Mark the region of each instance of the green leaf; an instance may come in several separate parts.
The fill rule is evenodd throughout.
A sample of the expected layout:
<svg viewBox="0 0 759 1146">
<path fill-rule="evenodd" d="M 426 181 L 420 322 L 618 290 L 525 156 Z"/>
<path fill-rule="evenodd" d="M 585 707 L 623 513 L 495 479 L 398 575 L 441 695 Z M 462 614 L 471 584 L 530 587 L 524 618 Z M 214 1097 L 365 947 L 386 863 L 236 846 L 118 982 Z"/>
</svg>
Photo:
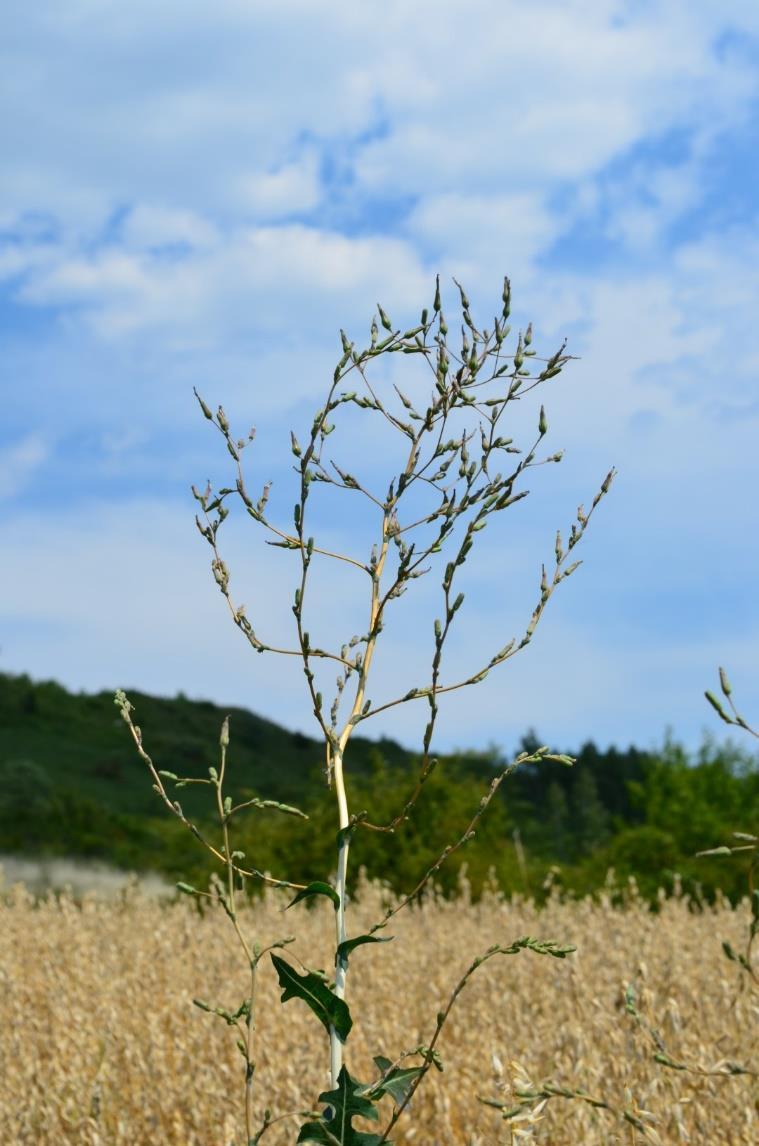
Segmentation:
<svg viewBox="0 0 759 1146">
<path fill-rule="evenodd" d="M 300 891 L 296 895 L 293 899 L 287 906 L 288 909 L 300 901 L 319 895 L 327 897 L 332 900 L 335 910 L 339 909 L 340 903 L 340 899 L 338 894 L 333 887 L 326 883 L 321 881 L 313 881 Z"/>
<path fill-rule="evenodd" d="M 332 1025 L 341 1041 L 345 1041 L 352 1027 L 352 1020 L 346 1003 L 337 997 L 320 976 L 313 972 L 308 972 L 302 975 L 281 957 L 271 954 L 271 959 L 279 978 L 280 985 L 283 991 L 281 1003 L 293 998 L 300 998 L 304 1000 L 328 1031 Z"/>
<path fill-rule="evenodd" d="M 357 947 L 365 944 L 385 942 L 391 941 L 394 936 L 382 937 L 366 934 L 365 934 L 343 941 L 338 945 L 336 953 L 337 958 L 347 963 L 348 957 L 353 950 Z"/>
<path fill-rule="evenodd" d="M 328 1109 L 319 1122 L 312 1122 L 302 1125 L 297 1143 L 311 1142 L 332 1146 L 377 1146 L 383 1140 L 380 1134 L 357 1131 L 352 1126 L 352 1117 L 362 1117 L 374 1121 L 379 1121 L 379 1113 L 371 1101 L 362 1095 L 363 1087 L 349 1075 L 344 1065 L 338 1077 L 338 1084 L 335 1090 L 322 1093 L 318 1101 L 327 1104 Z"/>
<path fill-rule="evenodd" d="M 374 1096 L 380 1096 L 384 1093 L 390 1094 L 397 1106 L 406 1099 L 413 1080 L 423 1073 L 423 1067 L 402 1067 L 398 1066 L 391 1071 L 368 1091 Z M 382 1056 L 375 1056 L 373 1060 L 378 1069 L 383 1075 L 388 1071 L 392 1064 L 390 1060 Z"/>
</svg>

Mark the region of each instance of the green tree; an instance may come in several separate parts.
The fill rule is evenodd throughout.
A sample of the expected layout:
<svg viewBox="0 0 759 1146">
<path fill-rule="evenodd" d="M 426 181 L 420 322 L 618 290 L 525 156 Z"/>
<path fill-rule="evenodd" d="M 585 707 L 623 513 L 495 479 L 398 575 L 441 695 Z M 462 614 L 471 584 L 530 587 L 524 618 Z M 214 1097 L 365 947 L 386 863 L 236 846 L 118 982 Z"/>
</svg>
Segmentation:
<svg viewBox="0 0 759 1146">
<path fill-rule="evenodd" d="M 53 786 L 46 770 L 34 761 L 26 759 L 10 759 L 0 765 L 0 829 L 7 848 L 23 848 L 44 839 L 45 825 L 55 806 Z"/>
<path fill-rule="evenodd" d="M 572 788 L 571 803 L 574 828 L 574 841 L 579 855 L 589 855 L 605 843 L 609 835 L 608 815 L 599 797 L 597 783 L 589 768 L 579 767 L 575 773 Z"/>
<path fill-rule="evenodd" d="M 552 852 L 554 857 L 565 863 L 569 858 L 570 845 L 569 836 L 570 827 L 569 804 L 564 789 L 555 779 L 548 786 L 546 798 L 546 824 Z"/>
</svg>

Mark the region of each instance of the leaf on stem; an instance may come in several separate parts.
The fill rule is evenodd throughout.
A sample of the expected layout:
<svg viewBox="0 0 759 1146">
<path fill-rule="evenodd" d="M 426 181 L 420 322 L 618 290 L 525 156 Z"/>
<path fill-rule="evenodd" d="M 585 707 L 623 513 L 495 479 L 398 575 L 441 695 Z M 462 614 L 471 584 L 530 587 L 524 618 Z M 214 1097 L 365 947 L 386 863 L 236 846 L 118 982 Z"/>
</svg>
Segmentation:
<svg viewBox="0 0 759 1146">
<path fill-rule="evenodd" d="M 385 1093 L 389 1094 L 397 1105 L 401 1104 L 407 1097 L 411 1085 L 416 1078 L 423 1073 L 424 1067 L 405 1067 L 397 1066 L 392 1069 L 392 1061 L 382 1056 L 375 1056 L 373 1061 L 382 1074 L 381 1079 L 366 1092 L 378 1097 Z"/>
<path fill-rule="evenodd" d="M 344 941 L 338 945 L 336 953 L 338 958 L 347 963 L 348 957 L 356 947 L 371 943 L 388 942 L 394 938 L 393 936 L 381 937 L 365 934 L 361 935 Z"/>
<path fill-rule="evenodd" d="M 318 1143 L 327 1146 L 378 1146 L 383 1140 L 380 1134 L 360 1132 L 352 1128 L 353 1117 L 361 1117 L 374 1121 L 379 1121 L 379 1113 L 371 1101 L 361 1093 L 366 1089 L 349 1075 L 347 1069 L 343 1066 L 338 1077 L 338 1084 L 335 1090 L 321 1093 L 318 1100 L 328 1105 L 328 1111 L 319 1122 L 310 1122 L 302 1126 L 297 1141 L 299 1143 Z"/>
<path fill-rule="evenodd" d="M 329 898 L 333 903 L 335 910 L 338 910 L 340 903 L 340 898 L 335 889 L 325 882 L 321 881 L 313 881 L 304 888 L 300 890 L 287 906 L 286 910 L 302 900 L 308 899 L 317 896 L 324 896 Z"/>
<path fill-rule="evenodd" d="M 352 1027 L 352 1021 L 347 1004 L 336 996 L 320 976 L 311 971 L 301 975 L 281 957 L 271 954 L 271 959 L 277 973 L 282 990 L 281 1003 L 293 998 L 300 998 L 309 1006 L 328 1032 L 332 1026 L 341 1040 L 345 1041 Z"/>
</svg>

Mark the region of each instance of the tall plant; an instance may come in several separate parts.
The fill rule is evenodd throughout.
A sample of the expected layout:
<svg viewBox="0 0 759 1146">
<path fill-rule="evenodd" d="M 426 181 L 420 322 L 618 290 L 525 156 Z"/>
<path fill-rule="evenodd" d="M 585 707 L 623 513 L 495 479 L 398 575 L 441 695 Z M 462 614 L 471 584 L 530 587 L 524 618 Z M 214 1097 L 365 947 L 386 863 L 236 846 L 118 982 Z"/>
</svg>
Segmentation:
<svg viewBox="0 0 759 1146">
<path fill-rule="evenodd" d="M 488 330 L 475 325 L 466 291 L 457 283 L 462 320 L 460 345 L 453 349 L 437 280 L 433 304 L 410 330 L 396 328 L 381 306 L 371 325 L 369 344 L 360 349 L 341 331 L 342 351 L 324 401 L 303 439 L 291 436 L 297 494 L 290 525 L 282 525 L 269 510 L 269 483 L 257 494 L 250 492 L 241 457 L 255 437 L 237 438 L 222 407 L 214 412 L 196 392 L 202 412 L 220 434 L 234 467 L 234 481 L 227 487 L 192 491 L 200 507 L 196 525 L 212 551 L 211 571 L 236 625 L 254 650 L 300 660 L 311 705 L 325 745 L 325 781 L 335 805 L 335 876 L 300 885 L 256 869 L 231 842 L 235 822 L 244 811 L 266 808 L 301 817 L 299 809 L 257 797 L 235 804 L 225 790 L 229 728 L 221 729 L 219 766 L 200 779 L 157 770 L 145 749 L 127 697 L 120 691 L 115 698 L 164 803 L 211 852 L 227 876 L 206 891 L 179 884 L 187 894 L 217 901 L 229 917 L 250 969 L 250 993 L 234 1012 L 196 1001 L 237 1029 L 246 1075 L 245 1117 L 248 1145 L 256 1143 L 280 1117 L 302 1116 L 298 1142 L 375 1146 L 384 1144 L 431 1067 L 440 1065 L 437 1042 L 453 1005 L 472 974 L 489 959 L 526 950 L 563 959 L 573 947 L 526 936 L 491 948 L 471 961 L 440 1013 L 428 1044 L 388 1057 L 376 1055 L 376 1078 L 360 1084 L 344 1065 L 345 1045 L 354 1022 L 347 1001 L 348 974 L 361 946 L 386 941 L 385 929 L 395 915 L 418 898 L 444 862 L 474 835 L 477 825 L 504 779 L 521 765 L 552 759 L 571 765 L 572 757 L 552 755 L 545 746 L 520 754 L 496 774 L 470 820 L 411 888 L 364 933 L 350 935 L 347 884 L 351 840 L 357 831 L 395 832 L 408 819 L 436 764 L 432 748 L 441 697 L 479 683 L 530 643 L 553 592 L 579 567 L 573 553 L 615 475 L 609 471 L 587 512 L 580 505 L 565 542 L 557 532 L 552 567 L 542 566 L 536 604 L 521 634 L 500 646 L 471 672 L 443 676 L 443 652 L 464 600 L 459 578 L 479 533 L 529 493 L 522 485 L 530 469 L 562 461 L 562 452 L 541 452 L 549 428 L 544 406 L 538 407 L 535 429 L 523 447 L 503 433 L 507 413 L 560 375 L 569 359 L 565 344 L 542 358 L 534 348 L 532 324 L 510 340 L 510 280 L 504 280 L 500 311 Z M 254 1117 L 256 975 L 263 955 L 269 953 L 285 1002 L 296 997 L 306 1003 L 323 1025 L 328 1036 L 331 1089 L 320 1095 L 321 1112 L 265 1113 L 258 1129 Z M 372 824 L 366 812 L 351 808 L 345 775 L 350 740 L 357 728 L 381 713 L 420 702 L 427 710 L 419 772 L 395 815 L 387 824 Z M 219 532 L 235 501 L 263 532 L 269 544 L 292 552 L 298 565 L 292 605 L 295 633 L 293 648 L 270 645 L 232 594 L 229 570 L 219 547 Z M 449 559 L 441 561 L 441 609 L 433 626 L 430 674 L 415 687 L 374 704 L 367 690 L 378 643 L 394 603 L 419 579 L 428 575 L 445 548 Z M 320 896 L 332 902 L 335 916 L 334 973 L 329 979 L 294 955 L 291 936 L 263 946 L 252 942 L 242 929 L 238 905 L 241 891 L 252 879 L 296 892 L 290 906 Z M 364 631 L 323 647 L 311 640 L 308 618 L 319 610 L 319 600 L 310 592 L 312 571 L 317 561 L 340 563 L 365 582 L 367 615 Z M 379 484 L 330 458 L 329 437 L 348 410 L 378 420 L 401 446 L 400 463 Z M 311 521 L 312 500 L 319 485 L 364 503 L 374 538 L 367 555 L 334 552 L 321 543 Z M 165 786 L 192 783 L 210 785 L 221 835 L 214 843 L 189 819 Z M 378 361 L 392 355 L 415 356 L 429 370 L 423 393 L 375 376 Z M 387 1096 L 393 1105 L 383 1130 L 373 1134 L 353 1128 L 354 1117 L 379 1121 L 378 1104 Z M 326 702 L 317 673 L 325 666 L 338 670 L 333 695 Z"/>
</svg>

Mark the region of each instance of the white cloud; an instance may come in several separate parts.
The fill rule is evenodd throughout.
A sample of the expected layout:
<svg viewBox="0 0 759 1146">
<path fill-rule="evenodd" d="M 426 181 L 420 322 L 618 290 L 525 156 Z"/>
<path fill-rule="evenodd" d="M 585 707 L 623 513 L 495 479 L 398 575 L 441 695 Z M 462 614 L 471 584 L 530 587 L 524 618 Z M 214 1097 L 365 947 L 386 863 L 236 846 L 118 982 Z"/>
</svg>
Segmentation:
<svg viewBox="0 0 759 1146">
<path fill-rule="evenodd" d="M 391 130 L 362 150 L 358 166 L 360 176 L 368 185 L 437 192 L 453 188 L 478 193 L 500 190 L 505 180 L 513 190 L 587 177 L 640 141 L 707 118 L 712 130 L 736 113 L 756 93 L 756 76 L 745 60 L 717 59 L 712 48 L 719 23 L 683 4 L 671 5 L 665 15 L 659 8 L 642 9 L 625 20 L 623 7 L 616 4 L 552 3 L 498 6 L 482 1 L 462 7 L 453 6 L 443 15 L 435 4 L 416 6 L 419 19 L 429 18 L 423 41 L 397 34 L 390 69 L 380 59 L 375 72 L 390 114 Z M 426 99 L 419 101 L 420 72 L 429 83 Z M 461 44 L 470 50 L 473 66 L 462 66 Z"/>
<path fill-rule="evenodd" d="M 218 229 L 207 219 L 192 211 L 168 208 L 141 203 L 130 210 L 121 228 L 121 236 L 127 247 L 142 250 L 160 249 L 175 244 L 185 244 L 193 249 L 203 249 L 213 245 L 218 241 Z"/>
<path fill-rule="evenodd" d="M 241 207 L 258 219 L 275 219 L 297 212 L 310 210 L 319 203 L 321 195 L 317 157 L 313 152 L 304 154 L 297 162 L 284 165 L 275 170 L 241 175 L 239 179 L 239 198 Z"/>
<path fill-rule="evenodd" d="M 526 523 L 525 544 L 551 548 L 550 532 L 615 462 L 621 478 L 595 546 L 580 615 L 616 594 L 619 615 L 583 631 L 551 618 L 520 679 L 507 682 L 517 732 L 552 706 L 563 729 L 601 727 L 607 710 L 633 730 L 643 707 L 657 720 L 687 701 L 671 674 L 684 672 L 690 689 L 720 642 L 705 637 L 699 667 L 688 676 L 688 641 L 654 632 L 665 612 L 656 595 L 688 588 L 693 628 L 704 624 L 702 578 L 738 599 L 741 562 L 753 558 L 736 492 L 755 487 L 757 245 L 753 218 L 720 233 L 692 220 L 702 201 L 704 172 L 721 137 L 748 124 L 758 80 L 746 34 L 759 31 L 756 7 L 739 0 L 718 7 L 542 0 L 534 4 L 389 0 L 350 6 L 336 0 L 221 0 L 215 5 L 77 0 L 64 10 L 50 3 L 27 5 L 7 31 L 0 56 L 11 113 L 1 120 L 0 268 L 10 315 L 22 314 L 1 366 L 13 390 L 11 441 L 0 458 L 0 494 L 15 497 L 45 460 L 48 440 L 69 440 L 69 450 L 99 450 L 89 473 L 122 481 L 114 504 L 83 502 L 72 479 L 74 509 L 14 518 L 5 621 L 16 666 L 83 686 L 133 679 L 147 688 L 227 695 L 295 724 L 284 670 L 264 670 L 224 622 L 186 517 L 163 501 L 137 502 L 143 483 L 197 479 L 191 384 L 242 422 L 261 421 L 256 473 L 270 467 L 290 421 L 307 421 L 339 355 L 338 326 L 360 339 L 379 298 L 398 322 L 413 322 L 431 294 L 435 270 L 458 276 L 490 321 L 504 271 L 514 280 L 515 327 L 531 316 L 541 347 L 571 334 L 570 350 L 583 356 L 545 395 L 552 433 L 571 450 L 551 502 L 536 479 L 537 516 Z M 463 744 L 498 735 L 500 685 L 488 685 L 481 702 L 466 694 L 447 725 Z M 615 245 L 613 261 L 576 251 L 563 263 L 563 242 L 576 224 Z M 288 615 L 273 565 L 250 579 L 269 616 Z M 489 636 L 487 607 L 499 586 L 482 573 L 471 613 L 478 635 Z M 622 662 L 615 644 L 637 610 L 651 613 L 638 627 L 642 642 Z M 410 618 L 404 667 L 414 664 L 421 621 Z M 489 552 L 494 573 L 527 571 L 497 550 Z M 671 228 L 689 212 L 693 239 L 673 241 Z M 61 452 L 61 486 L 84 463 Z M 749 662 L 742 636 L 730 632 L 736 659 Z M 367 452 L 375 443 L 365 427 L 352 445 Z"/>
<path fill-rule="evenodd" d="M 533 273 L 535 257 L 556 238 L 565 222 L 548 209 L 541 194 L 536 191 L 530 193 L 489 195 L 454 193 L 425 196 L 411 213 L 404 227 L 405 233 L 432 251 L 456 274 L 465 274 L 461 267 L 474 266 L 479 281 L 486 276 L 496 278 L 506 267 L 515 282 L 522 282 Z"/>
<path fill-rule="evenodd" d="M 737 0 L 712 11 L 679 2 L 662 9 L 601 0 L 594 4 L 546 0 L 530 5 L 479 0 L 469 3 L 370 3 L 349 7 L 337 0 L 264 6 L 221 0 L 211 9 L 170 0 L 159 9 L 143 0 L 126 7 L 112 1 L 67 7 L 65 19 L 56 5 L 43 3 L 22 10 L 4 40 L 3 72 L 13 115 L 6 117 L 0 138 L 5 158 L 0 197 L 12 206 L 53 211 L 78 225 L 107 216 L 114 204 L 147 202 L 196 210 L 239 211 L 249 187 L 249 207 L 270 210 L 273 200 L 308 206 L 317 200 L 312 158 L 320 148 L 336 145 L 365 186 L 381 192 L 494 194 L 587 177 L 642 139 L 703 122 L 713 131 L 746 108 L 756 89 L 756 72 L 740 51 L 714 50 L 720 33 L 756 22 Z"/>
<path fill-rule="evenodd" d="M 604 0 L 594 5 L 543 0 L 531 6 L 477 0 L 472 4 L 369 4 L 350 9 L 334 0 L 252 7 L 224 0 L 210 13 L 170 2 L 157 11 L 142 1 L 125 8 L 104 0 L 70 7 L 64 20 L 53 6 L 39 5 L 16 23 L 7 43 L 5 73 L 15 113 L 5 120 L 0 202 L 7 212 L 43 212 L 55 224 L 56 236 L 19 238 L 0 252 L 0 271 L 21 280 L 21 300 L 83 311 L 105 337 L 166 332 L 179 351 L 227 340 L 250 313 L 261 314 L 258 284 L 265 284 L 264 312 L 283 307 L 284 293 L 310 282 L 332 294 L 335 276 L 344 275 L 349 293 L 363 275 L 368 253 L 383 292 L 418 282 L 418 247 L 435 256 L 436 267 L 487 277 L 506 270 L 526 282 L 538 257 L 557 242 L 588 202 L 598 204 L 597 180 L 607 164 L 641 142 L 684 128 L 694 135 L 692 160 L 674 170 L 641 158 L 629 178 L 605 193 L 613 216 L 609 232 L 633 247 L 648 246 L 698 193 L 700 164 L 706 162 L 705 140 L 745 113 L 758 84 L 744 54 L 715 46 L 721 30 L 750 25 L 751 15 L 738 2 L 717 17 L 678 2 L 663 13 Z M 402 228 L 407 241 L 342 236 L 339 225 L 275 228 L 264 224 L 324 202 L 321 161 L 342 171 L 343 194 L 410 195 L 416 204 Z M 462 66 L 462 44 L 477 66 Z"/>
<path fill-rule="evenodd" d="M 12 499 L 21 493 L 35 473 L 42 467 L 49 457 L 49 447 L 39 435 L 34 433 L 0 449 L 0 499 Z"/>
<path fill-rule="evenodd" d="M 250 228 L 211 242 L 203 231 L 204 243 L 173 257 L 143 247 L 156 236 L 149 226 L 156 216 L 142 214 L 143 250 L 135 242 L 131 251 L 116 244 L 87 254 L 52 256 L 46 264 L 37 263 L 20 290 L 20 298 L 35 305 L 76 306 L 89 324 L 106 339 L 150 333 L 168 339 L 176 347 L 222 345 L 226 338 L 253 330 L 260 334 L 323 331 L 321 324 L 341 307 L 345 323 L 363 306 L 367 326 L 378 294 L 408 306 L 429 289 L 431 275 L 425 273 L 411 245 L 401 240 L 352 237 L 300 225 Z M 167 236 L 190 233 L 186 219 L 170 217 Z M 328 339 L 333 342 L 335 332 L 329 328 Z"/>
</svg>

